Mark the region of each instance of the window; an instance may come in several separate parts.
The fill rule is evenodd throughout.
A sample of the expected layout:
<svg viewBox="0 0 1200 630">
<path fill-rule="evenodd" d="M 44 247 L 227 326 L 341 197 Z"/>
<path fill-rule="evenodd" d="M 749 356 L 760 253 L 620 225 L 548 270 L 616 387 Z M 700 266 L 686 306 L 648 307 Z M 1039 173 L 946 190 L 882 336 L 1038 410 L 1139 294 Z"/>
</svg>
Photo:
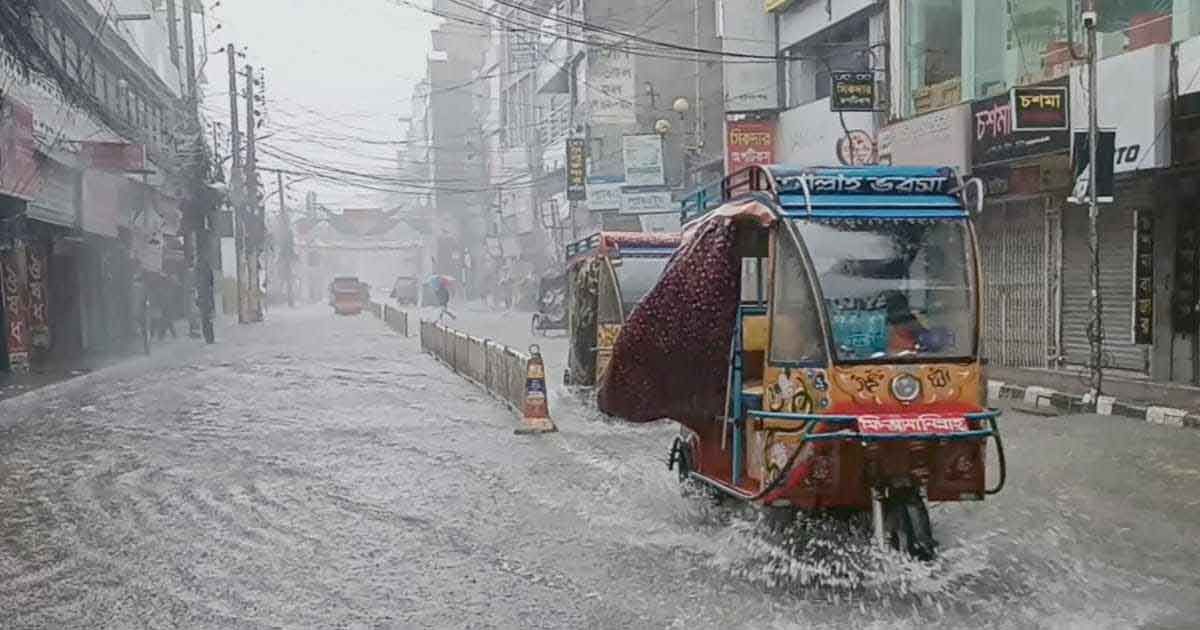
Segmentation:
<svg viewBox="0 0 1200 630">
<path fill-rule="evenodd" d="M 772 288 L 770 350 L 769 359 L 770 363 L 805 364 L 820 364 L 825 362 L 824 337 L 821 330 L 818 310 L 799 247 L 792 236 L 786 232 L 781 232 L 777 239 L 774 275 Z"/>
<path fill-rule="evenodd" d="M 853 219 L 796 221 L 796 226 L 807 246 L 832 330 L 835 357 L 842 362 L 888 358 L 956 358 L 970 356 L 974 351 L 975 317 L 972 256 L 966 223 L 954 220 Z"/>
<path fill-rule="evenodd" d="M 904 56 L 908 73 L 909 103 L 914 114 L 952 105 L 962 100 L 961 77 L 962 63 L 963 21 L 962 17 L 965 3 L 960 0 L 906 0 L 904 6 L 907 29 Z M 998 0 L 990 0 L 991 4 L 1003 4 Z M 971 5 L 981 4 L 974 1 Z"/>
<path fill-rule="evenodd" d="M 623 312 L 626 318 L 647 294 L 657 283 L 669 259 L 664 256 L 645 257 L 633 256 L 625 256 L 620 259 L 620 264 L 615 267 Z"/>
<path fill-rule="evenodd" d="M 846 21 L 834 27 L 827 29 L 787 51 L 794 58 L 788 62 L 788 80 L 790 105 L 796 106 L 829 97 L 831 93 L 831 82 L 830 71 L 871 71 L 870 54 L 869 16 L 864 15 Z"/>
</svg>

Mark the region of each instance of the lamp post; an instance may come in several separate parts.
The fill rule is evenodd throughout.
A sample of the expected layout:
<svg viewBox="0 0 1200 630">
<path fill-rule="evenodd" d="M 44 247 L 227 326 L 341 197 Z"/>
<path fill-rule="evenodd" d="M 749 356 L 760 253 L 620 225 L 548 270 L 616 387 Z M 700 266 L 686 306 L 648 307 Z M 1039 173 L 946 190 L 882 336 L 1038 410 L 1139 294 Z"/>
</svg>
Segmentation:
<svg viewBox="0 0 1200 630">
<path fill-rule="evenodd" d="M 689 163 L 688 147 L 686 143 L 686 134 L 680 133 L 680 177 L 679 186 L 681 190 L 686 189 L 686 180 Z M 686 97 L 677 97 L 672 104 L 672 110 L 676 112 L 680 118 L 681 124 L 690 109 L 690 103 Z"/>
</svg>

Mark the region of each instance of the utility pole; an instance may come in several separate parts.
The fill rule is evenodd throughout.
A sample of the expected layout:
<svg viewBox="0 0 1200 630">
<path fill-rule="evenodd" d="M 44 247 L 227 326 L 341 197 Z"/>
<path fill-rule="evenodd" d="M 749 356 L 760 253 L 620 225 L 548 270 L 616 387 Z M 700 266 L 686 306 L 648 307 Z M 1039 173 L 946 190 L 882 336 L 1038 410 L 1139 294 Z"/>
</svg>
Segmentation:
<svg viewBox="0 0 1200 630">
<path fill-rule="evenodd" d="M 279 206 L 281 227 L 283 228 L 283 236 L 284 242 L 281 247 L 281 259 L 283 279 L 286 284 L 285 290 L 288 307 L 294 309 L 293 276 L 293 270 L 292 259 L 294 255 L 293 239 L 289 215 L 285 199 L 285 192 L 282 171 L 276 170 L 279 193 Z"/>
<path fill-rule="evenodd" d="M 1092 322 L 1088 329 L 1090 356 L 1090 387 L 1094 403 L 1102 393 L 1103 377 L 1102 363 L 1103 357 L 1104 332 L 1102 322 L 1102 302 L 1100 288 L 1100 253 L 1098 239 L 1098 192 L 1097 188 L 1098 126 L 1097 43 L 1097 16 L 1094 0 L 1089 0 L 1082 15 L 1084 25 L 1087 30 L 1088 50 L 1088 93 L 1089 97 L 1088 146 L 1089 157 L 1088 168 L 1088 239 L 1090 251 L 1090 279 Z"/>
<path fill-rule="evenodd" d="M 247 146 L 246 169 L 246 196 L 248 208 L 247 214 L 250 225 L 249 236 L 248 274 L 249 296 L 248 313 L 252 322 L 259 322 L 263 320 L 262 295 L 260 288 L 260 266 L 265 224 L 258 198 L 258 183 L 256 165 L 256 115 L 254 97 L 255 81 L 253 67 L 248 63 L 245 67 L 246 79 L 246 122 Z"/>
<path fill-rule="evenodd" d="M 238 108 L 238 95 L 236 57 L 235 46 L 231 43 L 227 47 L 229 83 L 231 131 L 231 199 L 234 207 L 235 225 L 235 245 L 237 264 L 236 276 L 237 282 L 238 323 L 246 323 L 250 321 L 247 310 L 248 300 L 246 294 L 247 275 L 246 226 L 245 205 L 243 201 L 243 174 L 240 150 L 241 143 Z"/>
<path fill-rule="evenodd" d="M 202 313 L 201 303 L 206 301 L 198 298 L 197 287 L 207 286 L 201 274 L 207 271 L 211 283 L 211 268 L 207 268 L 207 242 L 197 242 L 196 234 L 208 223 L 206 216 L 193 216 L 184 229 L 184 249 L 189 272 L 185 274 L 184 284 L 185 294 L 189 296 L 188 305 L 188 333 L 191 338 L 201 338 L 201 318 L 211 318 L 211 312 Z M 202 144 L 202 130 L 199 125 L 198 104 L 196 85 L 195 50 L 192 8 L 192 0 L 182 0 L 185 50 L 185 65 L 188 105 L 193 115 L 188 127 L 194 138 L 191 142 L 195 146 Z M 171 42 L 172 59 L 178 64 L 178 45 L 175 22 L 175 0 L 168 0 L 167 5 L 171 26 L 168 30 Z M 205 332 L 211 328 L 210 322 L 204 328 Z M 206 339 L 212 335 L 205 335 Z"/>
<path fill-rule="evenodd" d="M 179 52 L 178 29 L 178 23 L 176 7 L 176 0 L 166 0 L 166 6 L 168 26 L 168 40 L 170 51 L 170 60 L 177 68 L 180 61 Z M 185 12 L 188 8 L 185 4 Z"/>
</svg>

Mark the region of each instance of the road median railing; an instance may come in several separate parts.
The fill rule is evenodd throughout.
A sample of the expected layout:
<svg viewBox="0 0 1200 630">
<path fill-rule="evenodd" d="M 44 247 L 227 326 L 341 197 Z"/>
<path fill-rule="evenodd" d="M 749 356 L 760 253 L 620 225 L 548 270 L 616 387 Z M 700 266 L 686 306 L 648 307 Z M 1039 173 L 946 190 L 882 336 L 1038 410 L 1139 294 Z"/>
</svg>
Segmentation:
<svg viewBox="0 0 1200 630">
<path fill-rule="evenodd" d="M 529 356 L 503 344 L 468 334 L 431 321 L 420 320 L 420 342 L 422 350 L 434 356 L 450 367 L 453 371 L 471 380 L 520 414 L 526 397 L 526 381 Z"/>
<path fill-rule="evenodd" d="M 408 315 L 405 311 L 394 308 L 388 304 L 371 301 L 369 304 L 369 310 L 378 318 L 383 321 L 388 328 L 401 335 L 407 337 L 409 336 Z"/>
</svg>

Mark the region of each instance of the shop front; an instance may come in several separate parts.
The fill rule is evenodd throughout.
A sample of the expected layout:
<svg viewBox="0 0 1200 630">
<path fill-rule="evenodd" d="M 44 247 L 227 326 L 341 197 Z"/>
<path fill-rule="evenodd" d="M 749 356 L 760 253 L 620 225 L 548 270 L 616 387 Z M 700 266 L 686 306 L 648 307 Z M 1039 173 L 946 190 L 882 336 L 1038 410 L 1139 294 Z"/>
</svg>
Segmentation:
<svg viewBox="0 0 1200 630">
<path fill-rule="evenodd" d="M 1059 353 L 1058 298 L 1061 285 L 1060 261 L 1063 201 L 1069 191 L 1069 91 L 1066 77 L 1033 87 L 1039 95 L 1036 100 L 1011 92 L 971 102 L 971 146 L 972 174 L 984 180 L 986 191 L 984 211 L 976 222 L 983 282 L 984 323 L 982 339 L 984 353 L 998 366 L 1047 368 Z M 1017 125 L 1017 119 L 1036 118 L 1037 125 Z"/>
<path fill-rule="evenodd" d="M 120 221 L 122 204 L 127 198 L 127 181 L 118 176 L 89 168 L 82 176 L 82 204 L 80 210 L 80 225 L 83 233 L 80 254 L 80 274 L 79 279 L 83 318 L 83 346 L 86 351 L 106 352 L 119 350 L 133 322 L 130 314 L 128 290 L 132 282 L 132 267 L 126 245 L 121 239 Z"/>
<path fill-rule="evenodd" d="M 29 221 L 31 237 L 27 250 L 27 265 L 30 296 L 30 322 L 33 349 L 38 358 L 62 359 L 78 355 L 82 350 L 82 314 L 79 299 L 79 264 L 76 232 L 81 172 L 43 155 L 40 166 L 41 184 L 34 200 L 28 204 L 26 215 Z"/>
<path fill-rule="evenodd" d="M 1171 338 L 1163 334 L 1163 297 L 1172 270 L 1159 259 L 1175 215 L 1163 178 L 1171 159 L 1170 124 L 1170 45 L 1152 45 L 1100 61 L 1098 80 L 1101 86 L 1121 86 L 1104 92 L 1098 104 L 1099 127 L 1115 131 L 1114 173 L 1116 179 L 1113 202 L 1101 204 L 1097 225 L 1100 247 L 1099 269 L 1104 367 L 1160 377 L 1171 353 Z M 1068 203 L 1062 209 L 1062 285 L 1060 303 L 1060 363 L 1083 366 L 1090 362 L 1090 339 L 1097 333 L 1090 281 L 1091 266 L 1087 206 Z M 1081 134 L 1087 127 L 1088 96 L 1084 88 L 1087 76 L 1081 67 L 1071 70 L 1071 118 L 1074 131 Z"/>
</svg>

